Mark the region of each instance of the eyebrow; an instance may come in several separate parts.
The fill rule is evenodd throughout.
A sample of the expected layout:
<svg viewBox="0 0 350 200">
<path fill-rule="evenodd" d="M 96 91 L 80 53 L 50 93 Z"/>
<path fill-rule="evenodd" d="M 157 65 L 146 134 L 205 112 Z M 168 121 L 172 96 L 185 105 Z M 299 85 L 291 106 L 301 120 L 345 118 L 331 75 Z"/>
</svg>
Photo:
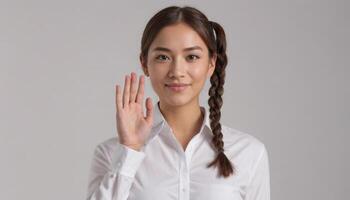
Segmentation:
<svg viewBox="0 0 350 200">
<path fill-rule="evenodd" d="M 189 47 L 182 50 L 184 51 L 199 50 L 203 51 L 203 49 L 201 47 L 197 46 L 192 46 L 194 47 Z M 171 52 L 171 50 L 167 48 L 163 47 L 156 47 L 151 51 L 160 51 Z"/>
</svg>

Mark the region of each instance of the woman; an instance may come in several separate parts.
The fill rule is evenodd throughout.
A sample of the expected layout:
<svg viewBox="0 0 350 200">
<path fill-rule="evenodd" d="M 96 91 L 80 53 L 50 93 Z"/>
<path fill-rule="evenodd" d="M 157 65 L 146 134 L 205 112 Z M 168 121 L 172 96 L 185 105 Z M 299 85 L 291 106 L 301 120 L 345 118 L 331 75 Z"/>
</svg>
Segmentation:
<svg viewBox="0 0 350 200">
<path fill-rule="evenodd" d="M 116 106 L 117 136 L 104 141 L 96 147 L 91 166 L 88 187 L 88 199 L 101 200 L 169 200 L 173 199 L 194 200 L 270 200 L 270 188 L 268 155 L 264 144 L 255 137 L 224 125 L 220 123 L 223 89 L 225 78 L 225 68 L 227 64 L 225 32 L 218 23 L 211 21 L 200 11 L 192 7 L 180 7 L 172 6 L 164 9 L 155 14 L 147 24 L 142 37 L 140 60 L 144 74 L 149 77 L 153 88 L 160 99 L 155 103 L 148 97 L 145 102 L 146 117 L 144 113 L 143 103 L 145 78 L 142 74 L 137 82 L 137 74 L 126 75 L 123 89 L 116 84 Z M 199 96 L 205 82 L 210 77 L 211 86 L 209 92 L 209 111 L 204 107 L 199 105 Z"/>
</svg>

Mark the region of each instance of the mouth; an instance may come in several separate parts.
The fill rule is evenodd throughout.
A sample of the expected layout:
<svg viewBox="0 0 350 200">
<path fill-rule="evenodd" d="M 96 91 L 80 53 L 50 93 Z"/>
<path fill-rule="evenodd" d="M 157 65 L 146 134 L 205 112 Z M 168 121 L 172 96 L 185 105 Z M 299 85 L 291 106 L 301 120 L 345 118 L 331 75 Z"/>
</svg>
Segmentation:
<svg viewBox="0 0 350 200">
<path fill-rule="evenodd" d="M 180 83 L 175 83 L 171 84 L 165 84 L 166 86 L 173 87 L 178 87 L 187 86 L 190 84 Z"/>
<path fill-rule="evenodd" d="M 184 90 L 191 84 L 178 83 L 174 84 L 166 84 L 164 85 L 172 91 L 177 92 L 185 91 Z"/>
</svg>

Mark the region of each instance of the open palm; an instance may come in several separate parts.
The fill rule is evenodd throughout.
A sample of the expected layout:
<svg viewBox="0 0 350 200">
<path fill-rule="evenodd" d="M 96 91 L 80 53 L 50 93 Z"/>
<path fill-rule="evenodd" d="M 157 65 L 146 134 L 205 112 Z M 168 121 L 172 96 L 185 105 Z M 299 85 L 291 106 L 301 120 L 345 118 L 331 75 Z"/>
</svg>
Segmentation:
<svg viewBox="0 0 350 200">
<path fill-rule="evenodd" d="M 140 150 L 140 149 L 144 144 L 147 138 L 150 133 L 153 121 L 153 104 L 151 98 L 147 98 L 145 103 L 146 107 L 146 117 L 144 116 L 143 107 L 144 89 L 144 85 L 145 79 L 143 75 L 140 76 L 139 84 L 137 87 L 137 79 L 136 74 L 132 71 L 131 76 L 127 75 L 125 77 L 124 89 L 123 94 L 119 85 L 116 85 L 116 106 L 117 110 L 116 114 L 117 130 L 119 137 L 120 143 L 125 145 L 136 150 Z"/>
</svg>

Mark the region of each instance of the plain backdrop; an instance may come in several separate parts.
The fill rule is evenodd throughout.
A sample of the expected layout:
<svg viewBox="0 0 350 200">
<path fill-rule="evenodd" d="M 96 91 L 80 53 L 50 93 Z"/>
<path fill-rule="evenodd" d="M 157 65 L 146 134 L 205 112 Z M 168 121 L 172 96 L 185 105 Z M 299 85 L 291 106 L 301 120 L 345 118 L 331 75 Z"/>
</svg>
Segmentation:
<svg viewBox="0 0 350 200">
<path fill-rule="evenodd" d="M 178 1 L 139 1 L 135 0 L 121 1 L 62 0 L 58 1 L 30 0 L 1 0 L 0 7 L 0 156 L 0 198 L 8 200 L 31 199 L 57 200 L 86 198 L 87 180 L 93 151 L 97 144 L 116 135 L 115 106 L 115 83 L 123 84 L 124 75 L 134 70 L 139 76 L 142 72 L 139 60 L 141 34 L 147 22 L 157 11 L 170 5 L 187 5 L 196 7 L 205 13 L 210 20 L 220 23 L 226 30 L 228 62 L 221 122 L 226 125 L 257 137 L 266 145 L 270 160 L 271 182 L 271 199 L 296 200 L 310 200 L 349 199 L 349 141 L 350 123 L 349 34 L 349 0 L 292 0 Z M 201 104 L 207 107 L 209 80 L 201 95 Z M 146 79 L 146 97 L 150 95 L 155 103 L 157 97 Z"/>
</svg>

